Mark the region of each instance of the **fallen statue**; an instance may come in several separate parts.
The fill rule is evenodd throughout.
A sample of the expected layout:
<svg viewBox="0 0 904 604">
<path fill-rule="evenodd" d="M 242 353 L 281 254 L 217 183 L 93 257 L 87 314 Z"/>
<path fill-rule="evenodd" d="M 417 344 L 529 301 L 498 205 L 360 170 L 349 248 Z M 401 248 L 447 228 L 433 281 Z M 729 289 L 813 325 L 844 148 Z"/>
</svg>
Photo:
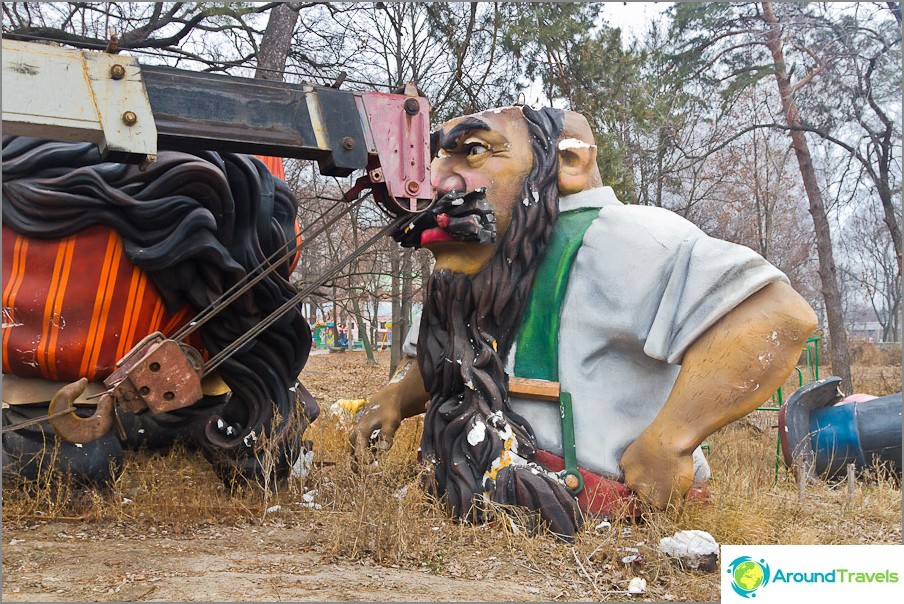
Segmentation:
<svg viewBox="0 0 904 604">
<path fill-rule="evenodd" d="M 372 395 L 351 439 L 358 449 L 388 447 L 401 420 L 426 411 L 420 451 L 433 474 L 433 488 L 456 518 L 484 520 L 492 504 L 521 506 L 537 513 L 555 534 L 573 536 L 584 512 L 604 515 L 623 511 L 633 498 L 661 509 L 680 504 L 694 487 L 704 486 L 710 472 L 698 446 L 713 432 L 759 407 L 792 371 L 805 342 L 816 326 L 815 314 L 779 270 L 746 247 L 711 238 L 688 221 L 662 208 L 624 205 L 600 179 L 593 135 L 585 118 L 573 112 L 516 106 L 453 119 L 434 131 L 432 177 L 438 199 L 430 212 L 405 225 L 395 236 L 402 246 L 428 248 L 436 259 L 421 320 L 408 339 L 412 355 L 387 386 Z"/>
</svg>

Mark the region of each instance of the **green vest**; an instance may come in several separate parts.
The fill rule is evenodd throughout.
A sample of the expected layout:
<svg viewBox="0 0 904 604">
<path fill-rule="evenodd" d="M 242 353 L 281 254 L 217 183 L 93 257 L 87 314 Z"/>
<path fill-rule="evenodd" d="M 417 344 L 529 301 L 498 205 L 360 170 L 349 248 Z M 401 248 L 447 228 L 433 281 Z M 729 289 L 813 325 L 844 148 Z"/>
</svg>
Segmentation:
<svg viewBox="0 0 904 604">
<path fill-rule="evenodd" d="M 592 222 L 599 214 L 601 208 L 582 208 L 560 213 L 541 263 L 535 275 L 528 302 L 516 340 L 516 351 L 514 367 L 514 375 L 525 378 L 558 381 L 558 337 L 561 307 L 567 287 L 572 265 L 583 242 L 584 235 Z"/>
</svg>

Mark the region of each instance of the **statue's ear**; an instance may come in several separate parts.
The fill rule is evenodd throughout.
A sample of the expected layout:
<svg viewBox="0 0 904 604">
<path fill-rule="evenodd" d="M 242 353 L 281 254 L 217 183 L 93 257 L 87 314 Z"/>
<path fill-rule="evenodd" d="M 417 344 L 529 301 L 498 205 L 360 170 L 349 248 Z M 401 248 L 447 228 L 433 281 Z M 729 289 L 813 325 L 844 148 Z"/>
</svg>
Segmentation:
<svg viewBox="0 0 904 604">
<path fill-rule="evenodd" d="M 560 195 L 570 195 L 599 185 L 599 174 L 596 162 L 597 151 L 596 146 L 574 138 L 566 138 L 558 142 L 559 169 L 558 174 L 558 187 Z"/>
</svg>

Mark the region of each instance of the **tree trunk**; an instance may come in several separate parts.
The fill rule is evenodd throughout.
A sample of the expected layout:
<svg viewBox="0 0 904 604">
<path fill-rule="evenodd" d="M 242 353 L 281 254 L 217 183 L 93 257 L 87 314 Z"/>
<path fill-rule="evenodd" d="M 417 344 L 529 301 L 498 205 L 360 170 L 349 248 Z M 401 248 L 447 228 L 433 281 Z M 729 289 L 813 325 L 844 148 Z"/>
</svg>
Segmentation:
<svg viewBox="0 0 904 604">
<path fill-rule="evenodd" d="M 339 311 L 337 303 L 337 286 L 334 280 L 332 287 L 332 310 L 333 326 L 331 330 L 333 337 L 333 347 L 339 347 L 339 332 L 338 328 L 339 322 Z"/>
<path fill-rule="evenodd" d="M 830 226 L 806 139 L 804 134 L 798 108 L 792 96 L 793 92 L 787 71 L 781 41 L 782 31 L 779 22 L 772 9 L 771 2 L 762 2 L 763 12 L 770 29 L 766 33 L 765 43 L 772 55 L 777 83 L 786 122 L 791 129 L 789 133 L 798 162 L 800 172 L 809 203 L 809 211 L 813 220 L 816 237 L 821 288 L 826 308 L 829 336 L 829 353 L 833 373 L 842 379 L 842 389 L 850 393 L 852 387 L 849 346 L 845 327 L 833 253 Z"/>
<path fill-rule="evenodd" d="M 288 3 L 283 3 L 271 9 L 267 25 L 260 44 L 257 55 L 257 68 L 254 78 L 272 81 L 283 81 L 285 67 L 295 27 L 299 16 L 298 11 L 292 9 Z"/>
<path fill-rule="evenodd" d="M 391 293 L 392 319 L 390 357 L 390 366 L 389 375 L 393 376 L 401 358 L 401 341 L 404 336 L 399 334 L 402 320 L 401 279 L 401 248 L 396 246 L 391 252 Z"/>
<path fill-rule="evenodd" d="M 359 301 L 357 296 L 352 296 L 351 299 L 352 307 L 356 322 L 359 327 L 359 332 L 362 342 L 362 346 L 366 355 L 368 365 L 376 365 L 373 348 L 370 337 L 368 336 L 363 317 L 360 308 Z"/>
<path fill-rule="evenodd" d="M 902 254 L 902 234 L 898 222 L 898 218 L 894 204 L 893 195 L 888 186 L 888 179 L 886 173 L 881 179 L 880 177 L 881 182 L 876 183 L 878 192 L 883 208 L 885 223 L 889 229 L 897 262 L 899 274 L 902 272 L 902 258 L 904 258 L 904 254 Z"/>
<path fill-rule="evenodd" d="M 428 290 L 427 284 L 431 274 L 431 258 L 429 254 L 421 253 L 420 256 L 420 276 L 421 298 L 422 305 L 426 305 L 427 302 Z"/>
<path fill-rule="evenodd" d="M 412 274 L 412 261 L 413 249 L 402 249 L 401 268 L 401 296 L 400 313 L 397 333 L 399 334 L 398 347 L 400 363 L 403 355 L 402 348 L 410 326 L 412 302 L 413 279 Z"/>
</svg>

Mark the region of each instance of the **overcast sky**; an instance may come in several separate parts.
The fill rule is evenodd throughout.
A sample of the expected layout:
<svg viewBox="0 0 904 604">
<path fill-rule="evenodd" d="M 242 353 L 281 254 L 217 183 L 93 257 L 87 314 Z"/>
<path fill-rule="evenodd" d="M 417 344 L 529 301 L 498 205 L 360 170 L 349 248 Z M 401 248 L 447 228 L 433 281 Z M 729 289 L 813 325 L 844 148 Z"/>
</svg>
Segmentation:
<svg viewBox="0 0 904 604">
<path fill-rule="evenodd" d="M 667 9 L 671 2 L 604 2 L 603 16 L 610 25 L 621 29 L 626 42 L 630 41 L 644 33 L 649 23 L 660 18 L 661 13 Z"/>
</svg>

